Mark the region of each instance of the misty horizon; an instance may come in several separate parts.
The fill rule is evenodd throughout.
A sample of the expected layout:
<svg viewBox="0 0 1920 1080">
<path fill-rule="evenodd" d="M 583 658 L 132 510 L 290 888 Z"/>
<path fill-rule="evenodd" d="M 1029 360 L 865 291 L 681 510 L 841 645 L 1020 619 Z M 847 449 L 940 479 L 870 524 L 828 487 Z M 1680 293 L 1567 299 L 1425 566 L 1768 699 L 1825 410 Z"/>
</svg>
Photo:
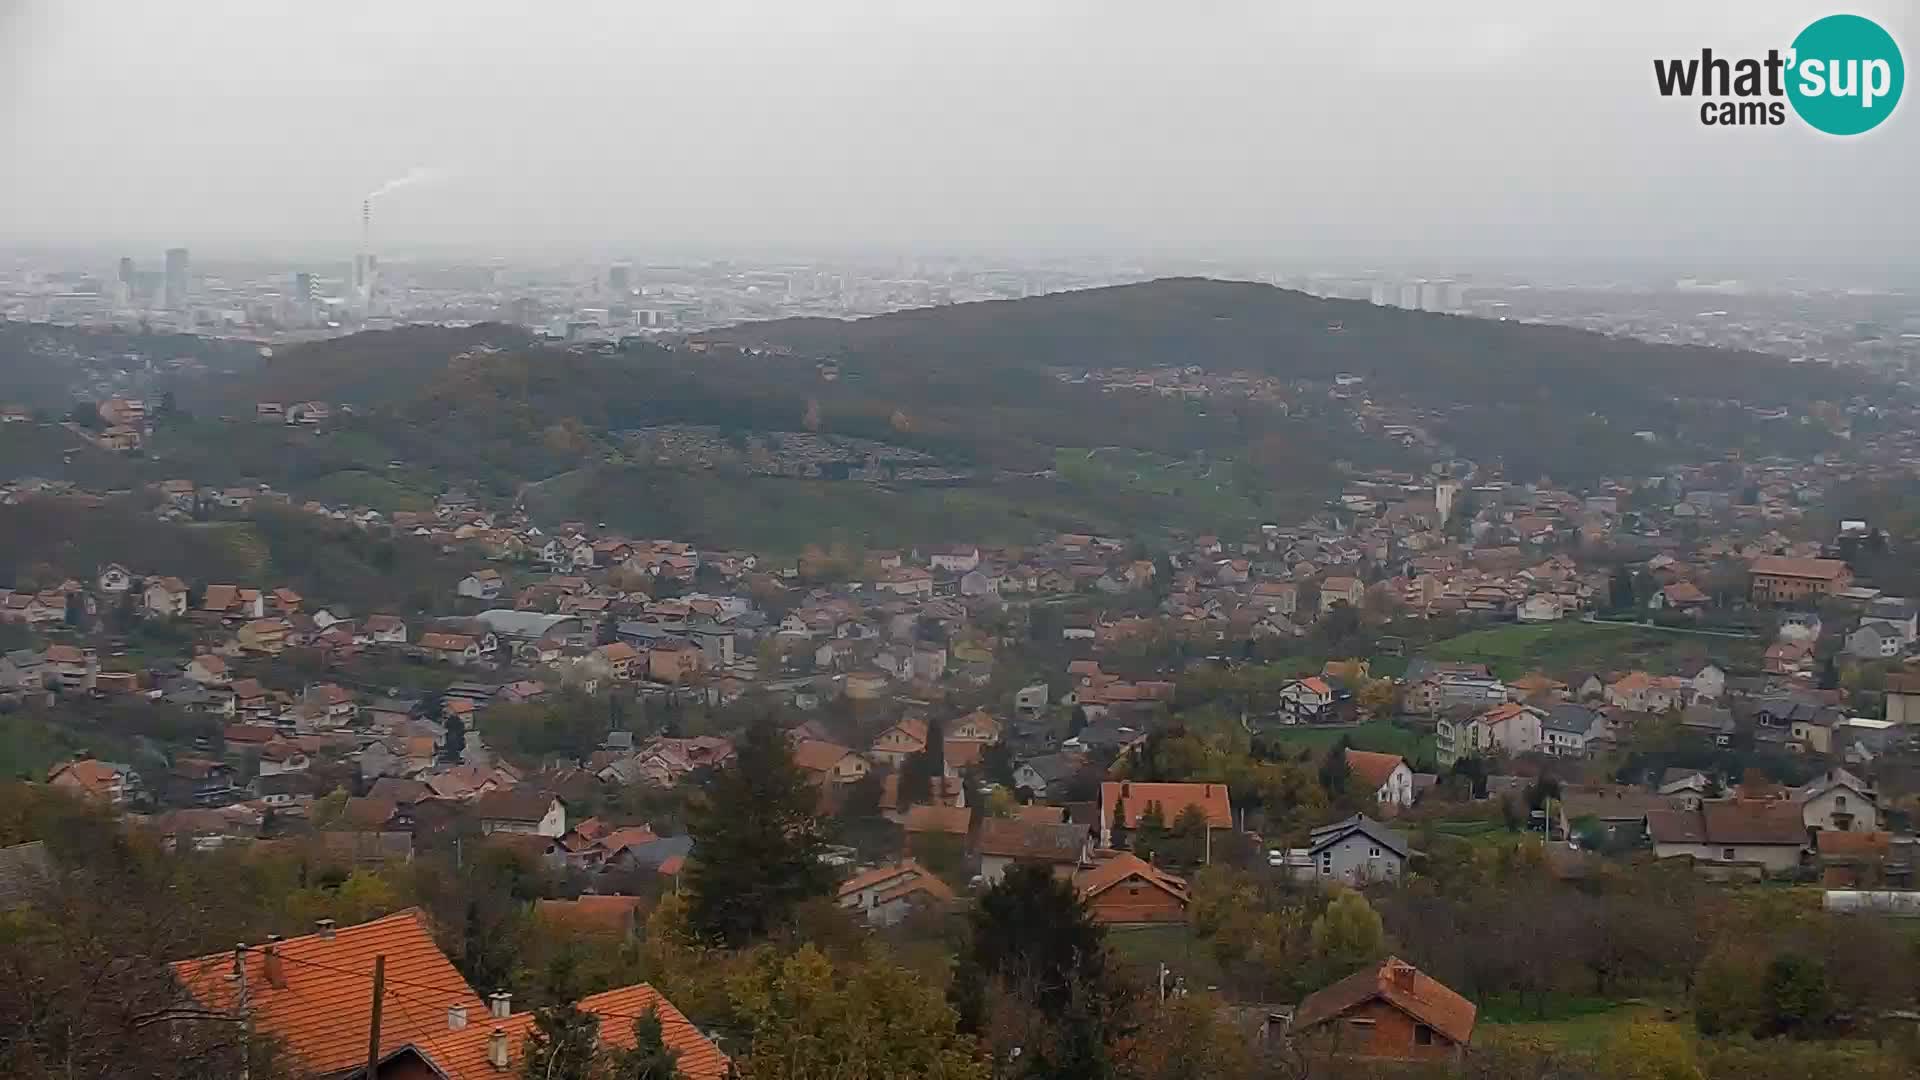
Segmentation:
<svg viewBox="0 0 1920 1080">
<path fill-rule="evenodd" d="M 17 166 L 0 179 L 0 245 L 127 252 L 186 245 L 205 256 L 290 254 L 343 259 L 362 245 L 361 204 L 374 193 L 369 246 L 390 256 L 672 257 L 752 252 L 850 256 L 898 253 L 1187 259 L 1520 260 L 1862 265 L 1910 264 L 1920 233 L 1910 190 L 1920 158 L 1909 114 L 1864 137 L 1841 141 L 1799 128 L 1714 131 L 1654 92 L 1650 60 L 1701 49 L 1765 51 L 1832 8 L 1809 3 L 1650 5 L 1566 14 L 1505 2 L 1462 12 L 1386 3 L 1164 14 L 1138 6 L 980 7 L 934 16 L 857 3 L 705 6 L 698 12 L 605 7 L 540 18 L 441 2 L 321 10 L 253 4 L 243 14 L 26 0 L 0 14 L 0 146 Z M 1871 4 L 1859 9 L 1908 41 L 1916 16 L 1905 5 Z"/>
</svg>

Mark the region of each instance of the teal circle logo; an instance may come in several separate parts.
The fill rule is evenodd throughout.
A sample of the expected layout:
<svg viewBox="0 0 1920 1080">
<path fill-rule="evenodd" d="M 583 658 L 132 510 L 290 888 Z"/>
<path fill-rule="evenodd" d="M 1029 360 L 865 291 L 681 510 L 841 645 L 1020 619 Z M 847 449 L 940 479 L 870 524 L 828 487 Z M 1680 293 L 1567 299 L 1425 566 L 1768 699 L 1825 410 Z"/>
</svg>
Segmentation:
<svg viewBox="0 0 1920 1080">
<path fill-rule="evenodd" d="M 1804 29 L 1792 43 L 1793 57 L 1787 92 L 1795 112 L 1810 126 L 1831 135 L 1855 135 L 1873 129 L 1889 116 L 1899 101 L 1904 83 L 1904 68 L 1898 45 L 1887 31 L 1871 20 L 1849 13 L 1821 18 Z"/>
</svg>

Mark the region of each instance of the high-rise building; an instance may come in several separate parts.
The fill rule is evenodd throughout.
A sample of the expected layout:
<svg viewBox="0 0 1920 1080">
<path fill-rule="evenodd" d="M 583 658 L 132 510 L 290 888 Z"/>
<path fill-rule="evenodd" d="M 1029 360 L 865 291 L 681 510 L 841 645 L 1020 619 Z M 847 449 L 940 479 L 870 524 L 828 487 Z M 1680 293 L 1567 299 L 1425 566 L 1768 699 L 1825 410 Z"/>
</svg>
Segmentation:
<svg viewBox="0 0 1920 1080">
<path fill-rule="evenodd" d="M 171 310 L 181 310 L 187 307 L 189 280 L 189 251 L 185 248 L 169 248 L 165 254 L 165 267 L 163 287 L 164 306 Z"/>
<path fill-rule="evenodd" d="M 1372 304 L 1378 306 L 1385 306 L 1390 303 L 1389 294 L 1389 285 L 1382 281 L 1376 281 L 1371 284 L 1369 299 Z"/>
<path fill-rule="evenodd" d="M 630 292 L 631 284 L 631 269 L 629 265 L 622 263 L 617 263 L 610 267 L 608 274 L 608 289 L 612 294 L 624 296 Z"/>
<path fill-rule="evenodd" d="M 134 282 L 136 270 L 134 260 L 130 257 L 121 257 L 118 264 L 118 281 L 130 288 Z"/>
<path fill-rule="evenodd" d="M 1421 284 L 1419 292 L 1419 305 L 1421 310 L 1431 312 L 1442 311 L 1442 287 L 1440 283 L 1432 282 L 1426 282 Z"/>
<path fill-rule="evenodd" d="M 1446 286 L 1447 297 L 1446 302 L 1448 311 L 1462 312 L 1467 310 L 1466 296 L 1468 287 L 1464 284 L 1459 282 L 1451 282 Z"/>
<path fill-rule="evenodd" d="M 1417 309 L 1419 305 L 1419 293 L 1420 289 L 1418 285 L 1409 283 L 1400 286 L 1398 292 L 1398 301 L 1397 306 L 1409 310 Z"/>
</svg>

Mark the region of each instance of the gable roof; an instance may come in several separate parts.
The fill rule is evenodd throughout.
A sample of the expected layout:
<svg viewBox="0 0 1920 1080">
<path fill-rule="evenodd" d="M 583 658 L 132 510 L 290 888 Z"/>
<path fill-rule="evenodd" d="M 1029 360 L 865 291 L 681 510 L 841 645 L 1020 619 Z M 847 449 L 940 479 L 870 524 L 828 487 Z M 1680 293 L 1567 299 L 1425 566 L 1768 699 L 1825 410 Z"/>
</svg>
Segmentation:
<svg viewBox="0 0 1920 1080">
<path fill-rule="evenodd" d="M 1057 815 L 1054 823 L 1037 822 L 1012 818 L 987 818 L 982 821 L 974 843 L 977 854 L 1027 860 L 1060 863 L 1077 862 L 1088 839 L 1087 830 L 1080 826 L 1058 823 Z"/>
<path fill-rule="evenodd" d="M 578 1008 L 601 1018 L 599 1037 L 601 1046 L 632 1047 L 634 1020 L 653 1008 L 657 1011 L 666 1045 L 680 1054 L 675 1069 L 686 1080 L 722 1080 L 729 1072 L 730 1060 L 666 998 L 649 985 L 642 983 L 589 996 L 578 1001 Z M 418 1044 L 450 1080 L 469 1080 L 518 1075 L 526 1036 L 534 1027 L 534 1013 L 526 1010 L 501 1019 L 475 1013 L 464 1029 L 443 1032 Z M 505 1033 L 510 1064 L 504 1073 L 493 1068 L 486 1059 L 490 1034 L 497 1029 Z M 351 1033 L 360 1041 L 361 1062 L 365 1051 L 365 1025 Z"/>
<path fill-rule="evenodd" d="M 331 938 L 313 934 L 277 943 L 279 977 L 269 978 L 267 959 L 261 946 L 245 953 L 245 980 L 254 1023 L 259 1030 L 279 1038 L 294 1057 L 314 1072 L 325 1074 L 365 1063 L 374 957 L 385 955 L 387 981 L 382 1003 L 381 1051 L 455 1034 L 446 1030 L 448 1008 L 464 1007 L 474 1019 L 484 1016 L 485 1006 L 434 942 L 422 911 L 408 908 L 393 915 L 336 931 Z M 172 963 L 173 974 L 193 997 L 209 1009 L 233 1009 L 237 990 L 231 951 Z"/>
<path fill-rule="evenodd" d="M 1164 872 L 1129 853 L 1120 853 L 1074 875 L 1074 886 L 1077 894 L 1083 903 L 1126 881 L 1137 879 L 1174 896 L 1184 904 L 1188 898 L 1187 882 L 1183 879 Z"/>
<path fill-rule="evenodd" d="M 970 808 L 928 804 L 916 804 L 908 810 L 905 821 L 905 829 L 908 833 L 927 832 L 938 832 L 964 836 L 971 828 L 972 812 Z"/>
<path fill-rule="evenodd" d="M 849 748 L 826 740 L 802 740 L 793 748 L 792 757 L 796 766 L 809 772 L 820 773 L 832 770 L 842 760 L 854 752 Z"/>
<path fill-rule="evenodd" d="M 1293 1022 L 1294 1030 L 1305 1030 L 1335 1018 L 1364 1003 L 1378 999 L 1434 1029 L 1455 1044 L 1465 1045 L 1471 1038 L 1478 1007 L 1449 988 L 1392 955 L 1376 967 L 1364 969 L 1308 996 L 1296 1009 Z"/>
<path fill-rule="evenodd" d="M 1800 806 L 1784 800 L 1727 799 L 1704 802 L 1697 810 L 1652 810 L 1646 814 L 1648 832 L 1656 843 L 1731 845 L 1783 845 L 1804 846 L 1808 840 Z"/>
<path fill-rule="evenodd" d="M 1396 770 L 1404 766 L 1404 760 L 1400 755 L 1347 749 L 1345 753 L 1346 762 L 1353 777 L 1361 781 L 1367 788 L 1376 790 L 1385 785 Z"/>
<path fill-rule="evenodd" d="M 1802 558 L 1768 555 L 1755 559 L 1749 567 L 1752 574 L 1807 578 L 1822 580 L 1836 580 L 1849 572 L 1846 562 L 1836 559 Z"/>
<path fill-rule="evenodd" d="M 1354 834 L 1363 835 L 1404 858 L 1410 855 L 1411 850 L 1404 836 L 1379 822 L 1364 815 L 1357 814 L 1352 817 L 1311 830 L 1309 837 L 1309 850 L 1315 852 L 1326 846 L 1339 842 Z"/>
<path fill-rule="evenodd" d="M 1123 781 L 1106 781 L 1101 784 L 1101 822 L 1112 822 L 1115 801 L 1122 802 L 1123 827 L 1136 828 L 1139 818 L 1150 803 L 1159 803 L 1166 823 L 1171 826 L 1189 805 L 1198 806 L 1207 814 L 1209 828 L 1231 828 L 1234 822 L 1226 784 L 1208 783 L 1150 783 Z"/>
<path fill-rule="evenodd" d="M 538 822 L 547 814 L 555 800 L 553 795 L 531 788 L 496 788 L 481 795 L 476 802 L 478 816 L 484 820 L 501 820 L 523 822 Z"/>
</svg>

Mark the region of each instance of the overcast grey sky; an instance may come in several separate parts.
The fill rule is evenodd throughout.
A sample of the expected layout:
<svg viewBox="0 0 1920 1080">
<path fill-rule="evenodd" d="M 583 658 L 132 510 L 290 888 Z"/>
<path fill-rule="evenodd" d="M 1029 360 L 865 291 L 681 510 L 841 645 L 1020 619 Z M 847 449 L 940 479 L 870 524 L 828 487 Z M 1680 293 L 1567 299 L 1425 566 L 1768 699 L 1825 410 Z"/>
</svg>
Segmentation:
<svg viewBox="0 0 1920 1080">
<path fill-rule="evenodd" d="M 1920 249 L 1920 101 L 1907 100 L 1878 131 L 1846 140 L 1820 136 L 1801 125 L 1723 130 L 1700 126 L 1694 104 L 1656 96 L 1650 62 L 1657 56 L 1765 53 L 1819 16 L 1847 9 L 1879 19 L 1914 56 L 1920 22 L 1910 1 L 1819 4 L 1766 0 L 1577 3 L 1403 0 L 1106 2 L 1064 0 L 581 2 L 0 0 L 0 240 L 251 251 L 339 252 L 356 244 L 360 195 L 419 166 L 443 176 L 390 194 L 375 209 L 381 250 L 452 246 L 478 251 L 827 250 L 1433 255 L 1762 255 L 1910 261 Z"/>
</svg>

